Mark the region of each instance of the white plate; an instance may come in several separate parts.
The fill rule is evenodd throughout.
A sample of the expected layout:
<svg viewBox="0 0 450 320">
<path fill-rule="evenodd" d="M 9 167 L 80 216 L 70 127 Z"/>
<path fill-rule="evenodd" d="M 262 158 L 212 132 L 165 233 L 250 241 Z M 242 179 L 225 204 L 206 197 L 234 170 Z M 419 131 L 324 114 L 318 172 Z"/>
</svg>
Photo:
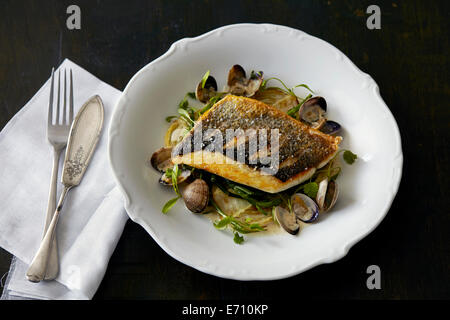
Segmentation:
<svg viewBox="0 0 450 320">
<path fill-rule="evenodd" d="M 167 253 L 179 261 L 206 273 L 226 278 L 245 280 L 262 280 L 279 279 L 297 274 L 321 263 L 331 263 L 343 257 L 353 245 L 373 230 L 385 216 L 397 191 L 402 171 L 402 156 L 400 134 L 395 120 L 379 94 L 378 86 L 370 76 L 362 72 L 340 51 L 328 43 L 298 30 L 282 26 L 266 24 L 238 24 L 219 28 L 198 37 L 179 40 L 170 47 L 169 51 L 140 70 L 130 81 L 117 104 L 109 130 L 109 156 L 114 175 L 126 199 L 126 209 L 131 219 L 140 224 Z M 332 212 L 321 215 L 318 222 L 305 228 L 296 237 L 286 233 L 264 236 L 247 236 L 243 246 L 233 243 L 231 231 L 217 231 L 208 218 L 188 212 L 181 200 L 166 216 L 160 212 L 165 202 L 175 196 L 172 191 L 158 184 L 158 174 L 146 167 L 145 162 L 152 152 L 161 146 L 167 125 L 164 117 L 176 114 L 178 104 L 187 91 L 192 91 L 208 68 L 221 88 L 224 84 L 229 68 L 238 62 L 247 70 L 263 70 L 266 77 L 277 76 L 290 86 L 305 82 L 319 95 L 324 96 L 328 102 L 329 118 L 341 123 L 344 129 L 342 147 L 350 149 L 358 155 L 358 161 L 352 166 L 344 165 L 343 172 L 339 179 L 340 197 Z M 299 94 L 307 94 L 298 89 Z"/>
</svg>

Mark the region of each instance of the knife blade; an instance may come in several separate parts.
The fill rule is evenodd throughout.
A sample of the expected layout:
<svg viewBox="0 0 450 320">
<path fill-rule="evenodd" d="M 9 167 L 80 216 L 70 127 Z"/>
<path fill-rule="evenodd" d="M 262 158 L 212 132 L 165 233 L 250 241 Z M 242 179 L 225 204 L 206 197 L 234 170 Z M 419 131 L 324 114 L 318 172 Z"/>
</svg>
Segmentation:
<svg viewBox="0 0 450 320">
<path fill-rule="evenodd" d="M 64 203 L 67 194 L 70 189 L 80 184 L 97 145 L 102 130 L 104 119 L 104 109 L 102 99 L 97 95 L 91 98 L 82 106 L 74 120 L 71 127 L 67 146 L 62 175 L 62 183 L 64 187 L 51 222 L 38 250 L 29 267 L 26 275 L 28 280 L 32 282 L 38 282 L 44 279 L 46 271 L 48 259 L 58 219 Z"/>
</svg>

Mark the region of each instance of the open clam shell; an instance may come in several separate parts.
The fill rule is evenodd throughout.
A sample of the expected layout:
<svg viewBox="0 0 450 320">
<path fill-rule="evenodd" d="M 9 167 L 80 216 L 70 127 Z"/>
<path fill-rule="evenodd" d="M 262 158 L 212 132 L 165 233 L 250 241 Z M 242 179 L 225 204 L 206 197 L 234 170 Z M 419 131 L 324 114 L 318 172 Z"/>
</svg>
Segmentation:
<svg viewBox="0 0 450 320">
<path fill-rule="evenodd" d="M 172 168 L 173 164 L 171 160 L 172 147 L 162 147 L 153 153 L 150 159 L 150 163 L 153 168 L 158 171 L 162 173 L 164 173 L 168 168 Z"/>
<path fill-rule="evenodd" d="M 318 218 L 319 212 L 319 208 L 315 202 L 310 198 L 304 194 L 298 193 L 291 196 L 291 203 L 292 211 L 295 215 L 297 219 L 301 221 L 306 223 L 310 223 L 314 221 Z"/>
<path fill-rule="evenodd" d="M 321 126 L 320 131 L 327 134 L 332 135 L 337 134 L 341 129 L 341 125 L 338 123 L 334 121 L 328 120 Z"/>
<path fill-rule="evenodd" d="M 172 147 L 162 147 L 153 153 L 151 157 L 150 162 L 151 166 L 162 174 L 161 179 L 160 177 L 159 182 L 165 185 L 172 185 L 172 177 L 166 174 L 167 169 L 171 169 L 174 165 L 171 159 Z M 185 169 L 183 168 L 178 176 L 177 182 L 181 183 L 187 180 L 191 175 L 191 170 Z"/>
<path fill-rule="evenodd" d="M 262 84 L 263 80 L 263 71 L 256 72 L 252 72 L 250 78 L 246 78 L 246 73 L 243 67 L 237 64 L 230 69 L 228 76 L 226 91 L 230 92 L 231 94 L 249 97 L 252 97 L 259 89 Z"/>
<path fill-rule="evenodd" d="M 316 201 L 321 211 L 325 212 L 331 209 L 335 204 L 337 200 L 339 193 L 338 183 L 334 180 L 329 181 L 328 177 L 319 183 L 319 187 L 316 198 Z"/>
<path fill-rule="evenodd" d="M 287 232 L 293 235 L 297 234 L 299 230 L 300 227 L 298 223 L 297 224 L 297 219 L 294 213 L 280 206 L 276 206 L 274 210 L 274 215 L 276 219 L 282 228 Z"/>
<path fill-rule="evenodd" d="M 325 114 L 327 110 L 327 105 L 326 101 L 323 97 L 317 96 L 309 99 L 305 102 L 303 104 L 299 110 L 299 118 L 304 122 L 315 129 L 319 129 L 326 123 Z"/>
<path fill-rule="evenodd" d="M 196 99 L 203 103 L 204 103 L 208 102 L 211 98 L 217 95 L 217 90 L 218 88 L 217 83 L 214 77 L 210 76 L 209 75 L 205 82 L 204 86 L 202 86 L 202 81 L 197 85 L 195 93 L 196 97 Z"/>
</svg>

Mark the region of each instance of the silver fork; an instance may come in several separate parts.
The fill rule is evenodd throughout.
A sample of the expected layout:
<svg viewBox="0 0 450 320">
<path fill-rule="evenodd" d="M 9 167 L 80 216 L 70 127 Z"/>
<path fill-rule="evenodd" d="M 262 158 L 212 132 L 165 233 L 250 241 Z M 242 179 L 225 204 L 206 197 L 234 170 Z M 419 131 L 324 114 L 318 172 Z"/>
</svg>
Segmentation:
<svg viewBox="0 0 450 320">
<path fill-rule="evenodd" d="M 43 234 L 44 236 L 54 214 L 56 207 L 56 197 L 57 181 L 60 155 L 62 151 L 66 146 L 71 124 L 72 124 L 74 116 L 73 106 L 74 102 L 73 95 L 73 83 L 72 70 L 70 70 L 69 89 L 69 101 L 67 107 L 67 87 L 66 70 L 64 70 L 64 79 L 63 106 L 61 106 L 61 71 L 59 71 L 58 80 L 57 99 L 56 108 L 53 103 L 54 91 L 54 67 L 52 70 L 50 95 L 48 113 L 47 136 L 49 142 L 53 147 L 53 165 L 47 210 L 45 226 Z M 59 270 L 59 266 L 57 250 L 56 238 L 55 236 L 52 246 L 47 267 L 45 279 L 48 280 L 55 279 Z M 54 118 L 53 113 L 56 113 Z"/>
</svg>

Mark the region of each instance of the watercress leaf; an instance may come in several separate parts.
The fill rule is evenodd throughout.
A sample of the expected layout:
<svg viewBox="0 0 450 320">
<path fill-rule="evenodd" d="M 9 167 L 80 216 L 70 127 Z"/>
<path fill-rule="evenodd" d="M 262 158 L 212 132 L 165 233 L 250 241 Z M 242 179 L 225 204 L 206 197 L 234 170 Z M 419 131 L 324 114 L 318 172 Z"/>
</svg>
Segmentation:
<svg viewBox="0 0 450 320">
<path fill-rule="evenodd" d="M 314 199 L 316 197 L 319 187 L 317 183 L 315 182 L 309 182 L 304 186 L 304 190 L 303 190 L 305 194 L 309 196 L 309 197 Z"/>
<path fill-rule="evenodd" d="M 175 204 L 180 197 L 179 196 L 170 200 L 164 205 L 162 209 L 162 213 L 166 214 Z"/>
<path fill-rule="evenodd" d="M 349 150 L 345 150 L 343 155 L 343 159 L 347 162 L 346 163 L 351 165 L 352 164 L 356 161 L 357 157 L 357 155 L 353 153 Z"/>
<path fill-rule="evenodd" d="M 237 244 L 242 244 L 244 241 L 244 237 L 240 235 L 239 234 L 238 232 L 234 232 L 234 236 L 233 241 Z"/>
<path fill-rule="evenodd" d="M 193 99 L 196 99 L 195 93 L 193 92 L 189 92 L 188 91 L 187 96 Z"/>
<path fill-rule="evenodd" d="M 179 103 L 179 108 L 184 109 L 186 109 L 189 105 L 188 101 L 185 99 L 183 100 Z"/>
</svg>

